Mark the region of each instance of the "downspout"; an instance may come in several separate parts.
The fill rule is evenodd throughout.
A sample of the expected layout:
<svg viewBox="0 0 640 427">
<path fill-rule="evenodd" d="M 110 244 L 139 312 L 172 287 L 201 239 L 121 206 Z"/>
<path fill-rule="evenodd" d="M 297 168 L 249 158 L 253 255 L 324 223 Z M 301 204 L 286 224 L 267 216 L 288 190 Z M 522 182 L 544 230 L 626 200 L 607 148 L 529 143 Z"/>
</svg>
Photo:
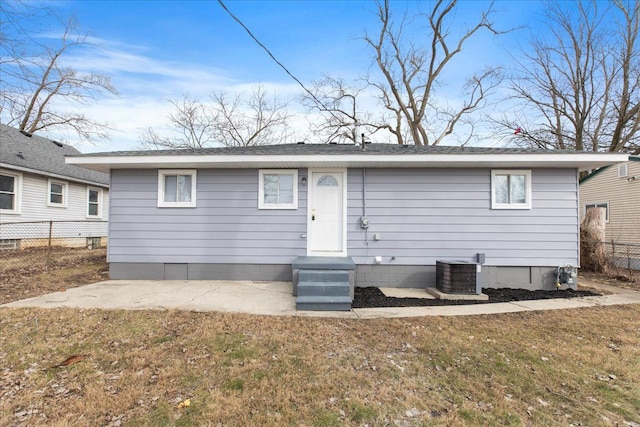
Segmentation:
<svg viewBox="0 0 640 427">
<path fill-rule="evenodd" d="M 577 240 L 578 244 L 577 253 L 577 267 L 580 268 L 581 262 L 581 252 L 580 248 L 581 242 L 581 210 L 582 208 L 580 200 L 580 186 L 579 188 L 580 180 L 580 172 L 578 168 L 576 171 L 576 199 L 577 207 L 576 205 L 577 210 L 576 214 L 577 222 Z"/>
<path fill-rule="evenodd" d="M 363 218 L 367 218 L 366 201 L 366 168 L 362 167 L 362 171 L 362 216 Z M 365 236 L 365 243 L 368 247 L 368 228 L 364 228 Z"/>
</svg>

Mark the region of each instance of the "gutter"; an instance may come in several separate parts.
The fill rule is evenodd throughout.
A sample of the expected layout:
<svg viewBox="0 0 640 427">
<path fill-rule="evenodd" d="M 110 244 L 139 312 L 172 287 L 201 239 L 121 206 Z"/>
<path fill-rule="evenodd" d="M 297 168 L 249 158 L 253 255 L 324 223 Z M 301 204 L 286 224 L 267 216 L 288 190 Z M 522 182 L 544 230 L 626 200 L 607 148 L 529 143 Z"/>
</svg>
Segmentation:
<svg viewBox="0 0 640 427">
<path fill-rule="evenodd" d="M 198 155 L 191 154 L 177 155 L 111 155 L 107 153 L 101 155 L 69 156 L 64 160 L 68 163 L 107 173 L 111 169 L 197 168 L 293 168 L 324 167 L 359 168 L 363 167 L 446 168 L 573 168 L 586 170 L 629 161 L 629 155 L 620 153 L 579 153 L 561 154 L 560 153 L 520 154 L 415 154 L 383 155 L 362 153 L 349 155 Z"/>
</svg>

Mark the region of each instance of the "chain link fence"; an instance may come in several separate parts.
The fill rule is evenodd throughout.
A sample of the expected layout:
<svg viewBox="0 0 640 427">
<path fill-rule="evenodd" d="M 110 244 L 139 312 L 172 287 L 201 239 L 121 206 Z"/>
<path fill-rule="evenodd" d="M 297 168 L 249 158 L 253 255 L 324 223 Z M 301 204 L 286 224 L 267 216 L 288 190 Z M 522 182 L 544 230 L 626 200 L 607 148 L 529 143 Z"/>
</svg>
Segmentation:
<svg viewBox="0 0 640 427">
<path fill-rule="evenodd" d="M 601 246 L 604 250 L 604 253 L 607 259 L 610 270 L 618 274 L 623 271 L 631 274 L 640 274 L 640 244 L 620 243 L 614 241 L 606 242 L 597 242 L 591 241 L 587 242 L 595 247 Z"/>
<path fill-rule="evenodd" d="M 56 265 L 81 262 L 82 257 L 90 256 L 106 255 L 108 221 L 86 221 L 48 221 L 0 223 L 0 272 L 34 267 L 37 268 Z"/>
<path fill-rule="evenodd" d="M 602 242 L 605 246 L 605 252 L 609 258 L 612 266 L 613 267 L 621 268 L 629 270 L 634 270 L 640 274 L 640 244 L 617 243 L 612 241 L 613 242 Z"/>
</svg>

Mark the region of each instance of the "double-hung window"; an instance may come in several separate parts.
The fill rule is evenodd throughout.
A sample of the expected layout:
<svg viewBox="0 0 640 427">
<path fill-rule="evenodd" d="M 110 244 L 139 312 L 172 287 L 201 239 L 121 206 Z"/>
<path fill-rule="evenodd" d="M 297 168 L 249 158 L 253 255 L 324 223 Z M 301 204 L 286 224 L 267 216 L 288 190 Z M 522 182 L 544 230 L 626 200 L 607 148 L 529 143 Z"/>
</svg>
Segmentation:
<svg viewBox="0 0 640 427">
<path fill-rule="evenodd" d="M 47 205 L 54 207 L 67 207 L 67 200 L 68 184 L 65 182 L 53 180 L 48 180 L 48 194 Z"/>
<path fill-rule="evenodd" d="M 298 177 L 298 170 L 259 170 L 259 190 L 258 209 L 297 209 L 298 201 L 298 187 L 297 183 Z"/>
<path fill-rule="evenodd" d="M 196 207 L 196 170 L 159 170 L 158 181 L 158 207 Z"/>
<path fill-rule="evenodd" d="M 531 170 L 493 170 L 491 180 L 492 209 L 531 209 Z"/>
<path fill-rule="evenodd" d="M 102 215 L 102 189 L 89 187 L 87 190 L 87 218 L 100 218 Z"/>
<path fill-rule="evenodd" d="M 2 172 L 0 175 L 0 213 L 7 214 L 16 214 L 20 213 L 20 197 L 21 181 L 22 175 L 18 173 L 8 173 Z"/>
</svg>

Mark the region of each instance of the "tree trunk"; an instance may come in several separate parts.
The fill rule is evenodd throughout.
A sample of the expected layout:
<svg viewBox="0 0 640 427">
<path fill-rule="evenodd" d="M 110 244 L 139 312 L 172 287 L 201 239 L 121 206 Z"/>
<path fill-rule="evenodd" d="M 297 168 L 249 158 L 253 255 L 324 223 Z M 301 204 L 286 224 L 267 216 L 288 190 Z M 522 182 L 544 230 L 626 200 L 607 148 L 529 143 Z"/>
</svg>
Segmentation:
<svg viewBox="0 0 640 427">
<path fill-rule="evenodd" d="M 590 271 L 602 273 L 607 271 L 608 261 L 605 250 L 606 208 L 590 208 L 586 211 L 584 220 L 581 225 L 580 236 L 581 241 L 580 244 L 581 268 L 586 271 Z"/>
</svg>

